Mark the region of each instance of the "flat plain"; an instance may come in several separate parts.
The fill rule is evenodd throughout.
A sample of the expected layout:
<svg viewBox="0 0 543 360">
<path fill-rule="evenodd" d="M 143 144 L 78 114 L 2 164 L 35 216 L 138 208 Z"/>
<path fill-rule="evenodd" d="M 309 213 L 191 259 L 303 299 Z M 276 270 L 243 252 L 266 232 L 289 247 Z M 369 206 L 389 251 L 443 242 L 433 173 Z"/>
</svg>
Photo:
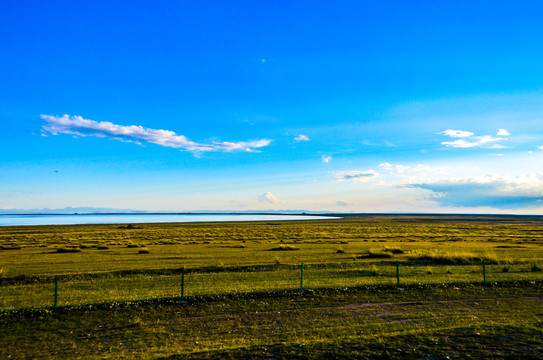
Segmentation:
<svg viewBox="0 0 543 360">
<path fill-rule="evenodd" d="M 473 216 L 394 216 L 349 217 L 339 220 L 227 223 L 209 223 L 0 227 L 0 282 L 1 286 L 0 355 L 13 358 L 189 358 L 459 358 L 542 358 L 542 311 L 543 217 Z M 52 310 L 55 275 L 59 276 L 58 311 Z M 178 304 L 182 291 L 186 302 Z M 303 293 L 298 291 L 303 279 Z"/>
</svg>

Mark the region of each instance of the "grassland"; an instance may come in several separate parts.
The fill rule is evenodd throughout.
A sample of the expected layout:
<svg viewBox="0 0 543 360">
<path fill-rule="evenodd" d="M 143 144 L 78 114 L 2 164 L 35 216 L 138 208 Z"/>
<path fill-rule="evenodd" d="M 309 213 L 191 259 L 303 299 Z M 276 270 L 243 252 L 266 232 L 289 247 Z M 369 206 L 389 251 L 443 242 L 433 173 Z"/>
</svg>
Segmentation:
<svg viewBox="0 0 543 360">
<path fill-rule="evenodd" d="M 47 309 L 1 313 L 0 336 L 5 357 L 176 358 L 317 358 L 322 357 L 357 358 L 417 358 L 446 356 L 463 358 L 485 354 L 495 357 L 541 358 L 541 290 L 543 255 L 543 219 L 539 217 L 368 216 L 338 220 L 236 223 L 145 224 L 131 228 L 115 225 L 0 227 L 0 309 L 51 307 L 55 275 L 60 277 L 60 313 L 53 317 Z M 127 300 L 179 297 L 181 272 L 185 268 L 185 295 L 189 302 L 183 305 L 162 300 L 129 304 L 118 303 Z M 304 294 L 293 292 L 300 286 L 300 263 L 304 264 Z M 483 258 L 489 287 L 468 285 L 483 282 L 482 265 Z M 404 291 L 395 290 L 397 262 Z M 32 345 L 29 339 L 50 341 L 50 348 Z M 497 340 L 502 340 L 499 346 L 490 346 Z"/>
<path fill-rule="evenodd" d="M 511 263 L 539 262 L 543 260 L 543 221 L 538 218 L 479 218 L 403 217 L 384 217 L 348 218 L 342 220 L 312 221 L 233 223 L 157 224 L 144 224 L 135 229 L 120 228 L 116 225 L 102 225 L 7 227 L 0 228 L 0 273 L 2 277 L 81 274 L 133 270 L 217 267 L 235 267 L 274 264 L 298 264 L 347 263 L 355 261 L 376 261 L 370 254 L 387 253 L 390 259 L 402 261 L 419 258 L 444 263 L 468 263 L 486 258 L 495 261 Z M 273 251 L 280 246 L 294 246 L 298 251 Z M 150 253 L 140 254 L 140 249 L 146 249 Z M 393 249 L 399 249 L 403 253 L 395 253 Z"/>
<path fill-rule="evenodd" d="M 101 359 L 133 358 L 138 359 L 330 359 L 466 359 L 541 359 L 543 355 L 543 301 L 541 284 L 508 285 L 498 286 L 445 286 L 419 287 L 400 291 L 395 289 L 308 291 L 301 295 L 238 297 L 222 297 L 184 304 L 166 303 L 147 303 L 90 307 L 61 311 L 55 316 L 42 313 L 29 314 L 7 313 L 0 317 L 0 358 L 78 358 Z"/>
</svg>

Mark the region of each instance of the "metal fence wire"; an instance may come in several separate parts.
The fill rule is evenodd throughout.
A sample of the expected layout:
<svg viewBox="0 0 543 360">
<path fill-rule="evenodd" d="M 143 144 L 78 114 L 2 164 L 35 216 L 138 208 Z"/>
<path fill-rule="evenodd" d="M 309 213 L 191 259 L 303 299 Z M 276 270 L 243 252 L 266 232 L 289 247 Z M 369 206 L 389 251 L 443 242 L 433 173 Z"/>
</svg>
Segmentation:
<svg viewBox="0 0 543 360">
<path fill-rule="evenodd" d="M 23 277 L 8 279 L 0 279 L 0 311 L 33 308 L 52 308 L 114 302 L 126 302 L 153 299 L 175 298 L 184 299 L 199 296 L 264 292 L 291 291 L 302 292 L 307 289 L 332 288 L 344 288 L 364 286 L 392 286 L 403 287 L 416 284 L 431 284 L 462 283 L 485 284 L 491 282 L 526 281 L 543 281 L 543 272 L 524 263 L 508 265 L 486 264 L 483 260 L 482 264 L 460 265 L 442 265 L 405 262 L 361 263 L 352 263 L 306 264 L 223 269 L 179 269 L 179 271 L 121 273 L 70 275 L 42 278 Z"/>
</svg>

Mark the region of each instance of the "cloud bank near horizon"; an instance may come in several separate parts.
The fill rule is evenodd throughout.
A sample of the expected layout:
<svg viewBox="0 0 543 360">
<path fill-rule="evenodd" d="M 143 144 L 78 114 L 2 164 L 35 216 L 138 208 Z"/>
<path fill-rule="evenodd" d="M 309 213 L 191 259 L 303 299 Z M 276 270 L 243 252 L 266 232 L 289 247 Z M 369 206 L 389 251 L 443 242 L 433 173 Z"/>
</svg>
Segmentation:
<svg viewBox="0 0 543 360">
<path fill-rule="evenodd" d="M 221 151 L 230 152 L 235 151 L 258 152 L 256 149 L 267 146 L 273 141 L 268 139 L 263 139 L 245 142 L 223 142 L 201 143 L 191 141 L 184 136 L 169 130 L 152 129 L 137 125 L 119 125 L 109 122 L 102 122 L 86 119 L 80 116 L 73 116 L 65 115 L 61 117 L 41 114 L 40 118 L 46 122 L 42 127 L 42 135 L 46 136 L 46 132 L 53 135 L 64 134 L 69 134 L 79 136 L 93 136 L 140 144 L 143 142 L 150 143 L 196 153 L 200 152 Z"/>
<path fill-rule="evenodd" d="M 539 207 L 543 205 L 543 174 L 528 174 L 516 177 L 491 175 L 480 177 L 470 177 L 458 179 L 451 179 L 408 184 L 407 187 L 424 189 L 432 192 L 431 198 L 442 205 L 451 206 L 476 207 L 477 206 L 490 206 L 501 209 L 518 209 Z"/>
<path fill-rule="evenodd" d="M 340 171 L 331 173 L 339 181 L 347 181 L 355 183 L 372 183 L 379 186 L 382 190 L 371 190 L 385 192 L 399 190 L 403 191 L 406 199 L 416 197 L 421 201 L 431 201 L 442 207 L 476 208 L 485 207 L 503 210 L 515 210 L 543 208 L 543 173 L 536 172 L 521 174 L 515 176 L 503 174 L 492 174 L 477 176 L 471 176 L 451 177 L 451 173 L 458 171 L 454 169 L 445 167 L 433 167 L 421 164 L 415 166 L 386 163 L 380 163 L 379 168 L 384 172 L 378 173 L 373 170 L 366 170 Z M 423 198 L 412 191 L 417 190 L 426 190 L 426 194 Z M 377 177 L 380 181 L 375 181 Z"/>
</svg>

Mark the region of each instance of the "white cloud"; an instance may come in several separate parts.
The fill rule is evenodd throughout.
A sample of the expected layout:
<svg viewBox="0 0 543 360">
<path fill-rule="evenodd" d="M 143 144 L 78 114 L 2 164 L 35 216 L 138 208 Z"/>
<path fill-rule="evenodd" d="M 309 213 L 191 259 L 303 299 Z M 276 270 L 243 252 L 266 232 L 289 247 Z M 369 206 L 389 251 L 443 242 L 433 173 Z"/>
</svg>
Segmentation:
<svg viewBox="0 0 543 360">
<path fill-rule="evenodd" d="M 272 141 L 268 139 L 264 139 L 246 142 L 223 142 L 199 143 L 188 140 L 184 135 L 177 135 L 174 131 L 145 128 L 137 125 L 128 125 L 130 126 L 119 125 L 109 122 L 99 122 L 92 120 L 85 119 L 80 116 L 73 116 L 65 115 L 62 117 L 46 115 L 39 116 L 47 123 L 42 126 L 43 130 L 53 135 L 64 134 L 70 134 L 80 136 L 92 136 L 116 139 L 117 140 L 141 144 L 141 141 L 155 144 L 166 147 L 176 148 L 193 152 L 220 151 L 240 151 L 255 152 L 257 148 L 268 146 Z"/>
<path fill-rule="evenodd" d="M 500 148 L 503 146 L 494 144 L 495 145 L 488 145 L 494 142 L 505 140 L 504 138 L 495 138 L 488 135 L 472 137 L 473 141 L 467 141 L 463 139 L 456 140 L 451 142 L 442 142 L 441 144 L 448 147 L 463 148 L 469 148 L 483 146 L 488 146 L 492 148 Z"/>
<path fill-rule="evenodd" d="M 344 171 L 332 172 L 332 175 L 334 175 L 338 181 L 350 181 L 356 183 L 366 183 L 375 178 L 379 176 L 379 174 L 371 169 L 366 171 Z"/>
<path fill-rule="evenodd" d="M 311 140 L 305 135 L 301 134 L 299 135 L 293 139 L 296 141 L 307 141 Z"/>
<path fill-rule="evenodd" d="M 277 204 L 281 202 L 279 199 L 270 192 L 267 192 L 259 197 L 261 201 L 268 202 L 268 203 Z"/>
<path fill-rule="evenodd" d="M 543 146 L 539 146 L 538 149 L 543 150 Z"/>
<path fill-rule="evenodd" d="M 458 130 L 446 130 L 439 133 L 437 134 L 443 134 L 448 136 L 457 138 L 468 137 L 469 137 L 475 134 L 474 133 L 466 131 Z"/>
<path fill-rule="evenodd" d="M 355 204 L 343 201 L 338 201 L 336 202 L 336 206 L 338 206 L 345 207 L 354 205 Z"/>
<path fill-rule="evenodd" d="M 322 161 L 325 163 L 329 163 L 331 161 L 332 157 L 330 156 L 328 156 L 322 155 Z"/>
<path fill-rule="evenodd" d="M 503 129 L 499 129 L 497 135 L 500 136 L 509 136 L 510 134 L 507 130 Z"/>
</svg>

